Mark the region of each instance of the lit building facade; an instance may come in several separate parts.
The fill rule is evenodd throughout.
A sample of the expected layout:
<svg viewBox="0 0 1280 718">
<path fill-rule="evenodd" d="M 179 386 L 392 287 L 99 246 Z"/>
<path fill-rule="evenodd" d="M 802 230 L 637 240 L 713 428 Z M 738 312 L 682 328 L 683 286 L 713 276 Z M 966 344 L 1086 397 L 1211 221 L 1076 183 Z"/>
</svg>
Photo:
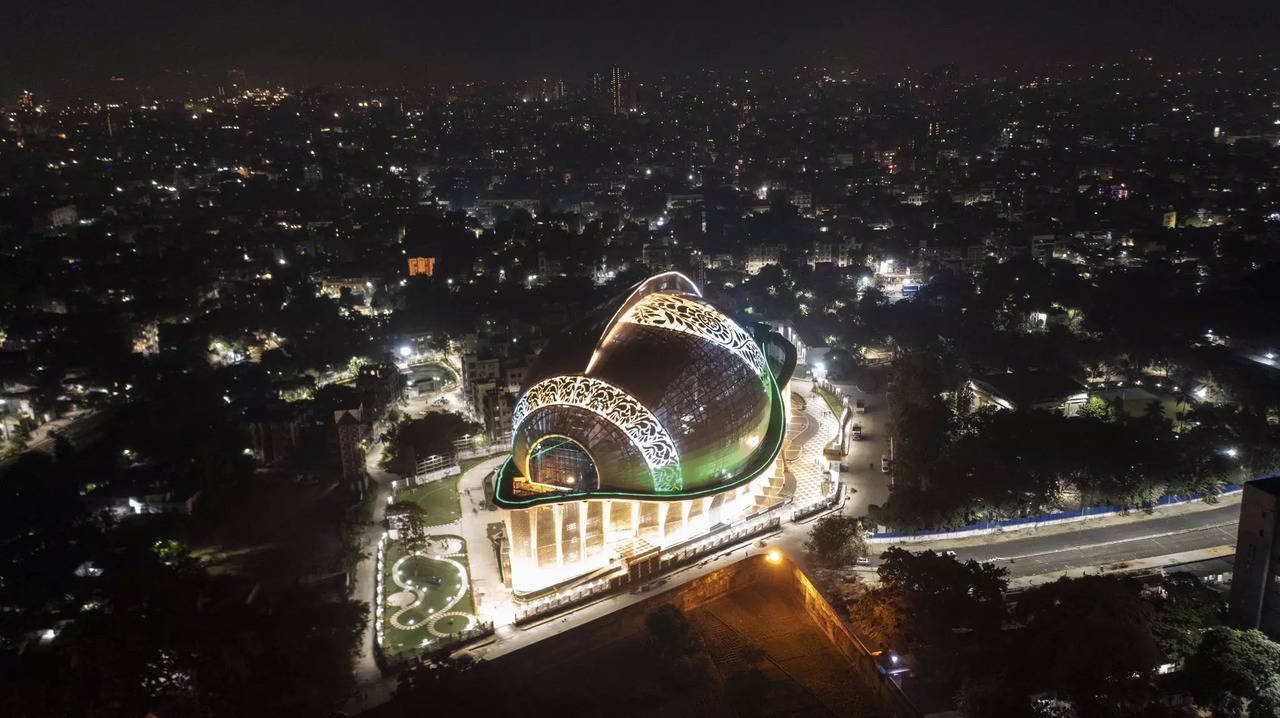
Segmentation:
<svg viewBox="0 0 1280 718">
<path fill-rule="evenodd" d="M 1280 640 L 1280 476 L 1270 476 L 1245 483 L 1243 488 L 1230 601 L 1230 615 L 1234 624 L 1243 629 L 1260 629 L 1274 640 Z"/>
<path fill-rule="evenodd" d="M 753 518 L 781 502 L 784 482 L 780 453 L 789 412 L 789 380 L 795 366 L 795 348 L 763 324 L 746 330 L 703 299 L 696 285 L 679 273 L 667 272 L 638 283 L 623 300 L 600 307 L 544 350 L 531 367 L 512 417 L 512 455 L 497 474 L 494 502 L 503 509 L 512 587 L 518 596 L 529 596 L 603 577 L 641 578 L 655 568 L 661 555 Z"/>
<path fill-rule="evenodd" d="M 431 278 L 434 275 L 435 263 L 435 257 L 409 257 L 408 262 L 409 276 L 424 275 Z"/>
</svg>

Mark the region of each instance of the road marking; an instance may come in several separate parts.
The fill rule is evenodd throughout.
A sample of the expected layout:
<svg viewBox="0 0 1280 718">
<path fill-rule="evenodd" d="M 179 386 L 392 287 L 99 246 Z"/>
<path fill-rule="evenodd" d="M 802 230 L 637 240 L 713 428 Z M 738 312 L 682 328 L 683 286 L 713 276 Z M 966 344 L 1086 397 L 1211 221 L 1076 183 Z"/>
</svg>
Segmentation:
<svg viewBox="0 0 1280 718">
<path fill-rule="evenodd" d="M 1154 541 L 1158 544 L 1158 539 L 1171 536 L 1194 533 L 1219 529 L 1237 523 L 1232 521 L 1198 527 L 1127 538 L 1117 539 L 1090 544 L 1074 546 L 1067 546 L 1056 550 L 1044 551 L 1007 557 L 995 557 L 982 560 L 989 561 L 1004 561 L 1028 559 L 1063 553 L 1067 551 L 1075 550 L 1080 551 L 1136 541 Z"/>
</svg>

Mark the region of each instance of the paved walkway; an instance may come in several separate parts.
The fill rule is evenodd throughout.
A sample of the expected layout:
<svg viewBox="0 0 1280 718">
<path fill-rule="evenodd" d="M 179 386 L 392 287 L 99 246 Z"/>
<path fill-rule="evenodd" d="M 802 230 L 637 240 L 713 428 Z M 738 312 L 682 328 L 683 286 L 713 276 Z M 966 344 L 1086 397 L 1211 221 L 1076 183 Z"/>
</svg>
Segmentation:
<svg viewBox="0 0 1280 718">
<path fill-rule="evenodd" d="M 54 434 L 67 429 L 76 422 L 92 416 L 97 410 L 75 410 L 61 417 L 45 423 L 32 430 L 22 451 L 15 452 L 14 457 L 26 451 L 38 451 L 46 453 L 52 453 L 54 446 Z"/>
<path fill-rule="evenodd" d="M 369 604 L 369 615 L 359 641 L 354 673 L 357 685 L 357 692 L 343 709 L 350 714 L 388 701 L 395 686 L 394 681 L 385 681 L 374 656 L 374 628 L 377 617 L 373 601 L 376 577 L 376 552 L 378 541 L 384 530 L 385 511 L 393 480 L 399 477 L 381 469 L 380 464 L 386 444 L 375 443 L 366 456 L 366 470 L 370 480 L 371 515 L 368 522 L 361 527 L 358 537 L 359 545 L 366 555 L 356 566 L 351 597 L 355 600 Z M 403 409 L 405 416 L 425 412 L 437 395 L 415 397 L 409 400 Z M 373 433 L 376 437 L 381 431 L 376 427 Z M 445 394 L 456 389 L 448 389 Z"/>
<path fill-rule="evenodd" d="M 807 506 L 823 499 L 822 484 L 829 479 L 829 473 L 823 470 L 821 463 L 823 449 L 836 434 L 839 420 L 833 416 L 822 398 L 811 393 L 806 382 L 793 382 L 793 391 L 805 399 L 805 407 L 802 411 L 794 407 L 788 431 L 792 436 L 785 451 L 786 466 L 796 479 L 796 491 L 792 501 L 795 506 Z"/>
</svg>

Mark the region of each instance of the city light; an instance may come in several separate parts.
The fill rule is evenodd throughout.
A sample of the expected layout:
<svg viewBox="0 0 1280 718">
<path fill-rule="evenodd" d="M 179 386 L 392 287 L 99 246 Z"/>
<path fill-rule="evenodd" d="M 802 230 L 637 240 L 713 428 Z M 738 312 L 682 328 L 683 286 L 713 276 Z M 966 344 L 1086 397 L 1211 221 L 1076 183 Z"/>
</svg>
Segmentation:
<svg viewBox="0 0 1280 718">
<path fill-rule="evenodd" d="M 557 676 L 610 667 L 612 706 L 734 712 L 716 672 L 652 681 L 653 652 L 618 643 L 662 603 L 683 607 L 708 635 L 697 663 L 720 665 L 751 643 L 773 651 L 758 664 L 805 652 L 808 673 L 848 678 L 769 694 L 766 709 L 797 714 L 832 704 L 869 713 L 958 710 L 970 666 L 989 705 L 1088 715 L 1097 691 L 1072 691 L 1072 676 L 1089 675 L 1130 712 L 1212 711 L 1181 678 L 1215 682 L 1246 628 L 1280 641 L 1273 545 L 1280 494 L 1280 338 L 1269 311 L 1280 259 L 1266 249 L 1280 223 L 1275 67 L 1263 22 L 1196 43 L 1208 63 L 1163 42 L 1159 60 L 1134 56 L 1100 10 L 1051 27 L 1025 66 L 1004 41 L 1019 23 L 992 15 L 979 44 L 927 12 L 876 18 L 854 34 L 926 37 L 909 68 L 855 69 L 837 56 L 866 39 L 824 31 L 830 13 L 782 13 L 813 65 L 703 70 L 614 17 L 531 18 L 519 47 L 463 31 L 447 6 L 426 24 L 430 82 L 403 83 L 406 70 L 339 53 L 306 73 L 314 89 L 256 88 L 315 49 L 375 46 L 403 13 L 325 14 L 301 27 L 269 17 L 254 52 L 217 47 L 224 26 L 255 28 L 256 15 L 210 26 L 180 7 L 164 16 L 189 31 L 187 58 L 165 51 L 109 85 L 52 70 L 89 51 L 55 12 L 21 54 L 47 89 L 0 98 L 0 235 L 13 286 L 0 312 L 0 490 L 12 552 L 5 609 L 32 648 L 9 652 L 21 678 L 31 660 L 66 714 L 92 713 L 100 679 L 208 714 L 406 713 L 454 696 L 460 712 L 501 713 L 563 699 L 547 671 L 450 684 L 449 657 L 500 658 L 495 673 L 563 658 Z M 1041 636 L 1071 635 L 1085 609 L 1106 618 L 1088 634 L 1145 649 L 1108 661 L 1106 641 L 1085 640 L 1053 661 L 1016 661 L 1048 651 Z M 115 7 L 93 42 L 172 50 L 138 13 Z M 711 12 L 687 36 L 750 49 L 765 18 Z M 247 675 L 271 675 L 265 696 L 194 678 L 229 654 Z M 592 60 L 571 42 L 537 63 L 547 24 L 618 47 Z M 1251 669 L 1227 697 L 1251 710 L 1270 699 L 1272 671 Z M 748 611 L 696 612 L 693 605 L 727 590 Z M 239 635 L 273 625 L 261 650 L 237 653 Z M 129 634 L 146 660 L 121 660 L 109 639 Z M 855 601 L 867 579 L 897 602 Z M 54 507 L 31 477 L 72 492 Z M 1156 629 L 1184 597 L 1178 635 Z M 90 527 L 98 541 L 65 541 L 65 527 Z M 141 621 L 151 604 L 176 621 Z M 1189 660 L 1183 638 L 1207 636 Z M 316 624 L 340 640 L 308 640 Z M 597 646 L 579 651 L 586 623 Z M 333 611 L 336 596 L 362 609 Z"/>
</svg>

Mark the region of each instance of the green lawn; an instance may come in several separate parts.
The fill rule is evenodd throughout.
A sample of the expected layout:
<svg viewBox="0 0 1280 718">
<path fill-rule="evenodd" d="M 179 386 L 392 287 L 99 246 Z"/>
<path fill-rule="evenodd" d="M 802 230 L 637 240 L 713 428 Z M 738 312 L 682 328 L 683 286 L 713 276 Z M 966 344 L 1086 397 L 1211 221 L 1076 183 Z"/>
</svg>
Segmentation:
<svg viewBox="0 0 1280 718">
<path fill-rule="evenodd" d="M 499 455 L 500 454 L 493 454 L 493 455 L 462 460 L 459 463 L 460 471 L 464 474 L 471 468 L 482 463 L 490 460 Z"/>
<path fill-rule="evenodd" d="M 815 391 L 822 397 L 827 404 L 832 414 L 838 419 L 843 411 L 843 406 L 839 398 L 823 389 L 815 387 Z"/>
<path fill-rule="evenodd" d="M 416 503 L 423 508 L 425 521 L 426 526 L 434 526 L 451 523 L 461 517 L 460 497 L 458 491 L 459 476 L 452 476 L 422 485 L 395 492 L 395 501 Z"/>
<path fill-rule="evenodd" d="M 387 544 L 384 567 L 384 596 L 388 598 L 407 589 L 402 584 L 421 598 L 418 604 L 401 612 L 401 608 L 389 604 L 384 607 L 383 624 L 384 628 L 383 649 L 388 656 L 423 648 L 423 640 L 436 643 L 446 640 L 432 634 L 428 628 L 430 624 L 438 633 L 449 634 L 465 630 L 473 621 L 462 616 L 433 617 L 439 612 L 474 614 L 474 606 L 469 579 L 463 576 L 453 564 L 424 555 L 413 555 L 399 564 L 398 576 L 393 575 L 397 563 L 407 555 L 401 542 L 393 541 Z M 464 541 L 462 554 L 447 557 L 469 568 Z M 460 589 L 464 596 L 450 607 L 449 603 Z M 400 624 L 413 627 L 402 629 L 393 624 L 392 618 L 397 616 Z M 434 536 L 430 538 L 455 538 L 461 541 L 458 537 Z"/>
<path fill-rule="evenodd" d="M 416 381 L 421 381 L 432 378 L 436 378 L 449 383 L 456 383 L 458 379 L 456 375 L 451 368 L 441 363 L 435 362 L 424 362 L 424 363 L 412 365 L 410 368 L 411 377 Z"/>
</svg>

